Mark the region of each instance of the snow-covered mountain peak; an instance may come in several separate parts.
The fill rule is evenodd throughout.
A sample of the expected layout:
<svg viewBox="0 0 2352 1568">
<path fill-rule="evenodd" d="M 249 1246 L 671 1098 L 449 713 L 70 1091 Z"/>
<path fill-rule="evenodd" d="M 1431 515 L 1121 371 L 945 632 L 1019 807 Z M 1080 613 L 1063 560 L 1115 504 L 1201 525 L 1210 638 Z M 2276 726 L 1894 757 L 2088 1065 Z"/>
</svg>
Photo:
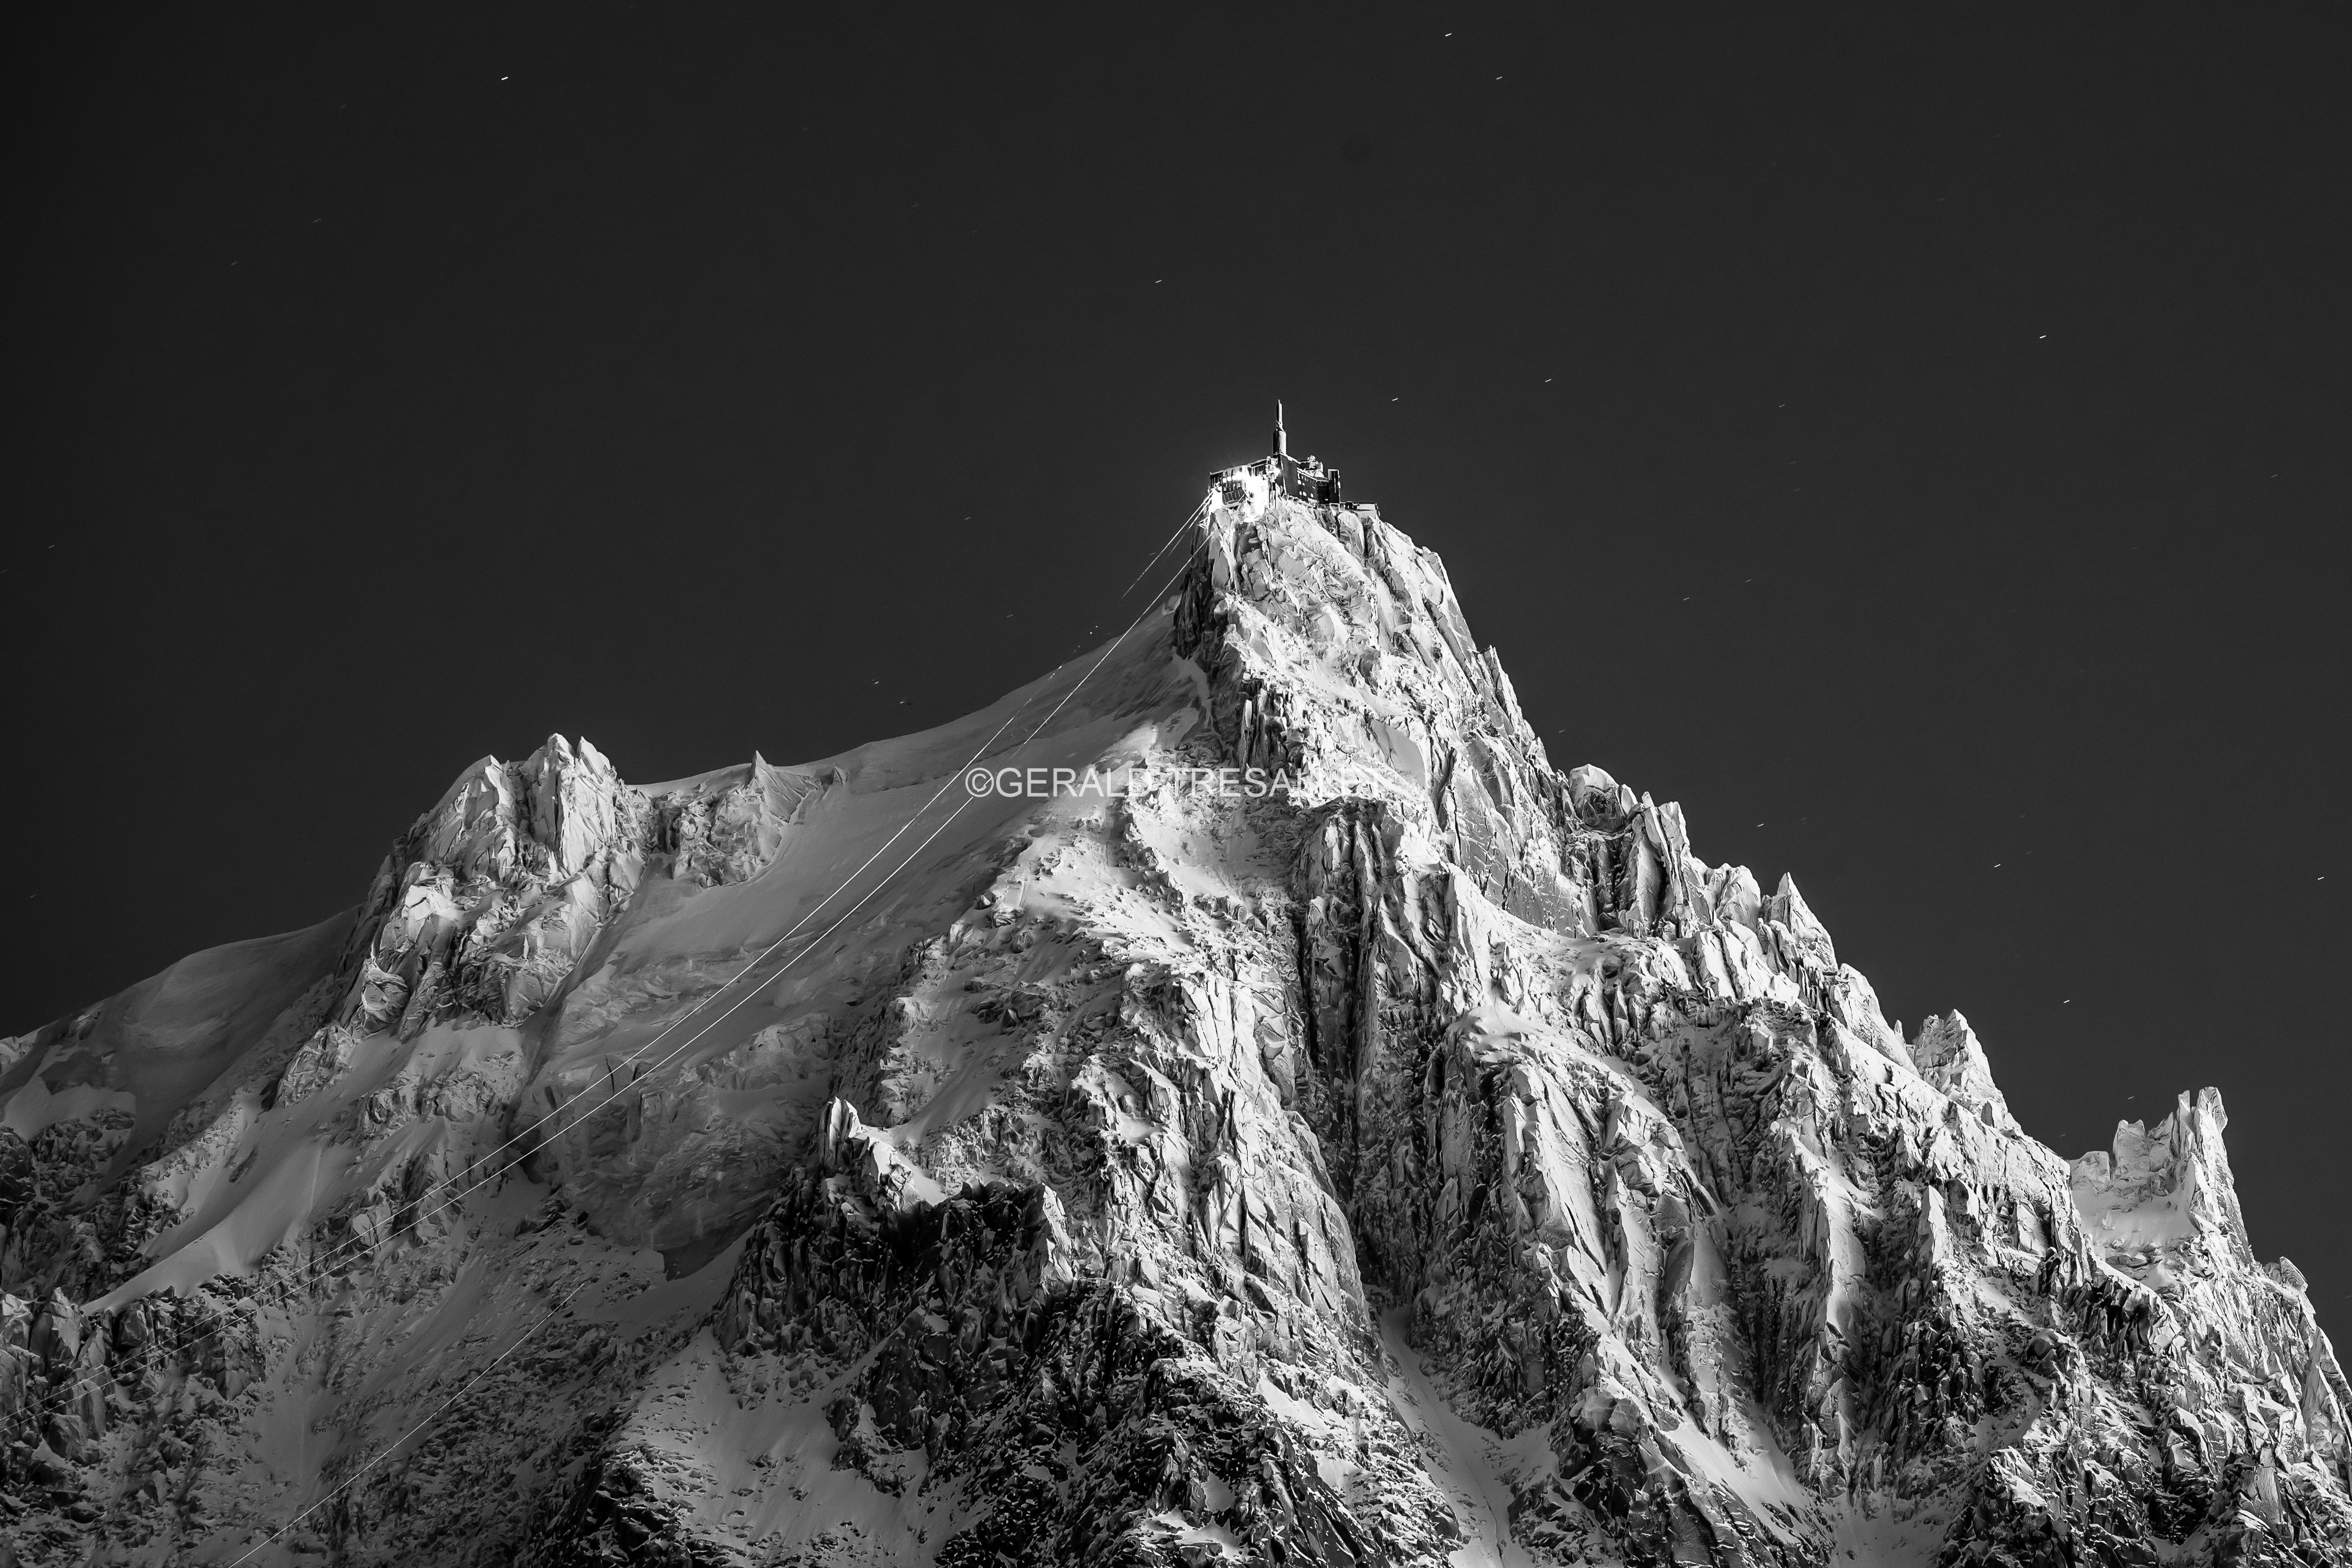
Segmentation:
<svg viewBox="0 0 2352 1568">
<path fill-rule="evenodd" d="M 200 1561 L 471 1563 L 2319 1563 L 2352 1551 L 2346 1382 L 2292 1268 L 2248 1250 L 2210 1090 L 2071 1166 L 2021 1130 L 1958 1011 L 1903 1036 L 1796 888 L 1698 858 L 1683 812 L 1591 764 L 1556 770 L 1432 552 L 1281 452 L 1212 487 L 1172 593 L 1112 642 L 966 719 L 795 768 L 751 763 L 635 789 L 585 739 L 475 764 L 398 840 L 360 907 L 311 931 L 214 950 L 0 1051 L 0 1495 L 21 1563 Z"/>
</svg>

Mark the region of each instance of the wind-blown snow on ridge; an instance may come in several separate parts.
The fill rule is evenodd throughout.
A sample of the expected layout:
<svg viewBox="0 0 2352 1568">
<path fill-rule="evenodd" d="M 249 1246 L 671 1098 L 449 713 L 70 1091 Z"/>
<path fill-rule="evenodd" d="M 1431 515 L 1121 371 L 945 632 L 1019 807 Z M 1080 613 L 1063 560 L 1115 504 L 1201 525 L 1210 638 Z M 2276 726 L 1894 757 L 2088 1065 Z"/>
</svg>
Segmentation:
<svg viewBox="0 0 2352 1568">
<path fill-rule="evenodd" d="M 318 1500 L 331 1500 L 252 1560 L 373 1563 L 2312 1563 L 2351 1554 L 2349 1388 L 2290 1264 L 2258 1265 L 2244 1240 L 2211 1090 L 2072 1166 L 2021 1133 L 1957 1011 L 1904 1039 L 1796 890 L 1696 858 L 1682 813 L 1591 767 L 1553 768 L 1493 650 L 1476 646 L 1439 561 L 1371 511 L 1251 496 L 1209 507 L 1183 588 L 1125 639 L 961 721 L 797 768 L 751 764 L 635 789 L 585 740 L 475 765 L 398 842 L 358 911 L 309 932 L 215 950 L 0 1051 L 0 1519 L 23 1562 L 232 1560 Z M 1125 794 L 974 799 L 959 776 L 975 752 L 991 767 L 1093 768 Z M 411 1442 L 360 1469 L 503 1353 L 507 1357 Z M 1271 794 L 1210 787 L 1186 768 L 1279 777 Z"/>
</svg>

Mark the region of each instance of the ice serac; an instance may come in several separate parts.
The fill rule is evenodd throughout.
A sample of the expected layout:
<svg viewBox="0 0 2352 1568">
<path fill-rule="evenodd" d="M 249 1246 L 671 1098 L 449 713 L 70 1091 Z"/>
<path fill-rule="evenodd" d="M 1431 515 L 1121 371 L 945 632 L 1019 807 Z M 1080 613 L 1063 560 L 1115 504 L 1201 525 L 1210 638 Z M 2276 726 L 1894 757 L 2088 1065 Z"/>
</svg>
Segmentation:
<svg viewBox="0 0 2352 1568">
<path fill-rule="evenodd" d="M 1211 492 L 1177 590 L 1128 636 L 963 721 L 796 768 L 751 764 L 638 789 L 583 740 L 474 766 L 397 844 L 360 909 L 315 931 L 208 954 L 0 1051 L 0 1520 L 23 1563 L 216 1561 L 294 1520 L 260 1561 L 365 1563 L 2311 1564 L 2352 1561 L 2352 1396 L 2292 1263 L 2253 1257 L 2210 1089 L 2072 1166 L 2022 1132 L 1957 1010 L 1904 1034 L 1796 887 L 1699 859 L 1685 813 L 1592 765 L 1556 769 L 1435 558 L 1376 514 L 1234 481 Z M 975 757 L 992 768 L 1067 768 L 1112 788 L 1046 800 L 973 799 L 960 780 Z"/>
</svg>

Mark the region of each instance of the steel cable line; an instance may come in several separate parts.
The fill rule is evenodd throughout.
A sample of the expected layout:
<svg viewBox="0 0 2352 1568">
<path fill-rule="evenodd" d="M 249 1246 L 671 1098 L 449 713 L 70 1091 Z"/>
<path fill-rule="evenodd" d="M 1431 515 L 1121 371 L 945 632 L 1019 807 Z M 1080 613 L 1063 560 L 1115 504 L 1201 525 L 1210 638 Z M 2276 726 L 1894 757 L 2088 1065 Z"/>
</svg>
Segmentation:
<svg viewBox="0 0 2352 1568">
<path fill-rule="evenodd" d="M 300 1521 L 354 1484 L 364 1472 L 386 1458 L 402 1443 L 405 1442 L 430 1425 L 467 1393 L 503 1360 L 548 1322 L 552 1320 L 561 1310 L 590 1282 L 583 1281 L 558 1304 L 548 1311 L 506 1351 L 502 1352 L 440 1405 L 390 1445 L 368 1460 L 327 1495 L 310 1505 L 290 1519 L 262 1542 L 250 1548 L 245 1555 L 236 1560 L 230 1568 L 236 1568 L 255 1553 L 273 1542 Z M 1072 698 L 1101 667 L 1108 658 L 1150 612 L 1150 605 L 1158 602 L 1161 595 L 1155 594 L 1150 604 L 1103 652 L 1079 680 L 1074 683 L 1056 704 L 1020 744 L 1024 747 L 1037 738 Z M 881 882 L 855 905 L 844 913 L 824 935 L 827 935 L 858 908 L 867 902 L 899 872 L 923 852 L 946 828 L 975 797 L 968 795 L 965 800 L 959 803 L 922 842 L 899 862 Z M 1194 555 L 1198 554 L 1196 546 L 1195 551 L 1189 552 L 1178 568 L 1177 574 L 1169 580 L 1171 588 L 1185 570 L 1189 569 Z M 940 795 L 935 795 L 923 810 L 928 810 L 930 803 L 935 803 Z M 720 1019 L 714 1019 L 710 1026 L 706 1026 L 705 1032 Z M 734 1006 L 740 1007 L 743 1003 L 740 999 Z M 958 778 L 961 777 L 962 770 L 959 769 Z M 965 768 L 971 766 L 968 761 Z M 720 1014 L 721 1019 L 728 1015 Z"/>
<path fill-rule="evenodd" d="M 796 936 L 824 907 L 845 892 L 982 758 L 1028 705 L 1024 702 L 1004 719 L 967 761 L 948 777 L 948 780 L 835 889 L 820 900 L 788 930 L 656 1035 L 607 1071 L 612 1074 L 658 1045 Z M 968 795 L 919 845 L 800 951 L 789 956 L 771 978 L 780 975 L 806 952 L 813 951 L 877 894 L 953 821 L 971 798 Z M 692 1035 L 640 1071 L 629 1085 L 611 1087 L 604 1098 L 573 1119 L 573 1127 L 604 1109 L 707 1036 L 710 1030 L 751 999 L 748 991 Z M 1040 723 L 1019 744 L 1024 747 L 1034 741 L 1165 596 L 1164 587 L 1111 643 Z M 50 1390 L 38 1407 L 31 1405 L 0 1427 L 0 1439 L 34 1422 L 88 1382 L 93 1387 L 111 1379 L 113 1374 L 102 1370 Z M 510 1165 L 481 1177 L 411 1217 L 411 1228 L 444 1213 L 483 1186 L 501 1178 L 514 1167 Z M 490 1150 L 468 1161 L 468 1165 L 494 1158 L 573 1107 L 559 1104 Z M 219 1333 L 223 1325 L 215 1322 L 167 1345 L 142 1347 L 148 1355 L 174 1354 Z M 309 1263 L 311 1271 L 330 1268 L 351 1251 L 370 1249 L 374 1243 L 354 1235 Z M 1151 559 L 1156 563 L 1182 533 L 1203 517 L 1206 500 L 1184 519 Z M 1172 588 L 1199 550 L 1189 551 L 1165 586 Z"/>
<path fill-rule="evenodd" d="M 981 760 L 1027 706 L 1025 702 L 1004 719 L 966 762 L 959 767 L 939 789 L 833 891 L 816 904 L 794 925 L 699 1000 L 684 1014 L 607 1071 L 615 1074 L 618 1066 L 630 1065 L 694 1019 L 696 1015 L 797 935 L 824 906 L 841 894 L 951 789 L 977 761 Z M 583 1113 L 572 1122 L 574 1127 L 640 1084 L 647 1074 L 657 1072 L 682 1051 L 689 1049 L 750 999 L 748 992 L 696 1032 L 637 1074 L 629 1085 L 612 1087 L 604 1099 Z M 1019 744 L 1025 746 L 1034 739 L 1109 656 L 1148 616 L 1161 596 L 1156 594 L 1132 622 L 1106 648 L 1104 653 L 1038 726 Z M 799 953 L 789 956 L 775 973 L 780 976 L 797 957 L 814 949 L 883 888 L 914 857 L 911 853 L 890 871 L 877 886 L 840 915 Z M 476 1190 L 503 1177 L 512 1166 L 483 1176 L 427 1208 L 420 1209 L 410 1220 L 413 1228 L 442 1214 Z M 490 1160 L 572 1107 L 560 1104 L 475 1160 Z M 373 1243 L 354 1236 L 309 1264 L 313 1271 L 331 1266 L 344 1254 L 372 1247 Z M 175 1353 L 219 1333 L 220 1324 L 209 1324 L 152 1354 Z M 12 1421 L 0 1425 L 1 1437 L 37 1418 L 38 1412 L 29 1407 Z M 913 853 L 919 853 L 969 802 L 969 798 L 958 805 Z M 59 1397 L 70 1395 L 84 1380 L 78 1379 L 62 1388 L 52 1390 L 44 1406 L 52 1409 Z M 1178 536 L 1201 516 L 1199 507 L 1177 529 Z M 1192 551 L 1188 553 L 1176 576 L 1191 564 Z M 1171 576 L 1168 582 L 1172 587 L 1177 577 Z M 94 1382 L 103 1382 L 105 1377 L 97 1375 Z M 1165 543 L 1159 555 L 1165 554 Z"/>
<path fill-rule="evenodd" d="M 1209 499 L 1205 497 L 1192 512 L 1139 572 L 1121 592 L 1119 599 L 1123 601 L 1160 560 L 1185 529 L 1202 519 L 1209 507 Z"/>
</svg>

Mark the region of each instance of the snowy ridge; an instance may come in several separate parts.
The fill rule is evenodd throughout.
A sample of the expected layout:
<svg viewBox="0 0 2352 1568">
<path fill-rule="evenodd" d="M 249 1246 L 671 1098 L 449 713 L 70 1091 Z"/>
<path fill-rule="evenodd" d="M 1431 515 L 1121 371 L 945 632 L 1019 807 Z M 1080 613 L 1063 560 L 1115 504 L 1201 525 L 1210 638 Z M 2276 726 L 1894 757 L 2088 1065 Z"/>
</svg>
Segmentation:
<svg viewBox="0 0 2352 1568">
<path fill-rule="evenodd" d="M 2331 1563 L 2352 1557 L 2352 1393 L 2292 1268 L 2248 1249 L 2211 1090 L 2071 1166 L 2019 1130 L 1962 1016 L 1895 1029 L 1795 887 L 1697 859 L 1683 813 L 1591 767 L 1553 768 L 1494 651 L 1475 644 L 1440 561 L 1371 511 L 1247 493 L 1204 505 L 1181 588 L 1127 640 L 956 723 L 796 768 L 751 764 L 635 789 L 585 740 L 477 764 L 398 841 L 359 909 L 311 931 L 215 950 L 0 1050 L 0 1528 L 19 1562 L 427 1563 Z M 956 779 L 974 754 L 992 768 L 1094 769 L 1125 794 L 972 797 Z M 1185 769 L 1278 772 L 1280 791 L 1226 792 Z"/>
</svg>

